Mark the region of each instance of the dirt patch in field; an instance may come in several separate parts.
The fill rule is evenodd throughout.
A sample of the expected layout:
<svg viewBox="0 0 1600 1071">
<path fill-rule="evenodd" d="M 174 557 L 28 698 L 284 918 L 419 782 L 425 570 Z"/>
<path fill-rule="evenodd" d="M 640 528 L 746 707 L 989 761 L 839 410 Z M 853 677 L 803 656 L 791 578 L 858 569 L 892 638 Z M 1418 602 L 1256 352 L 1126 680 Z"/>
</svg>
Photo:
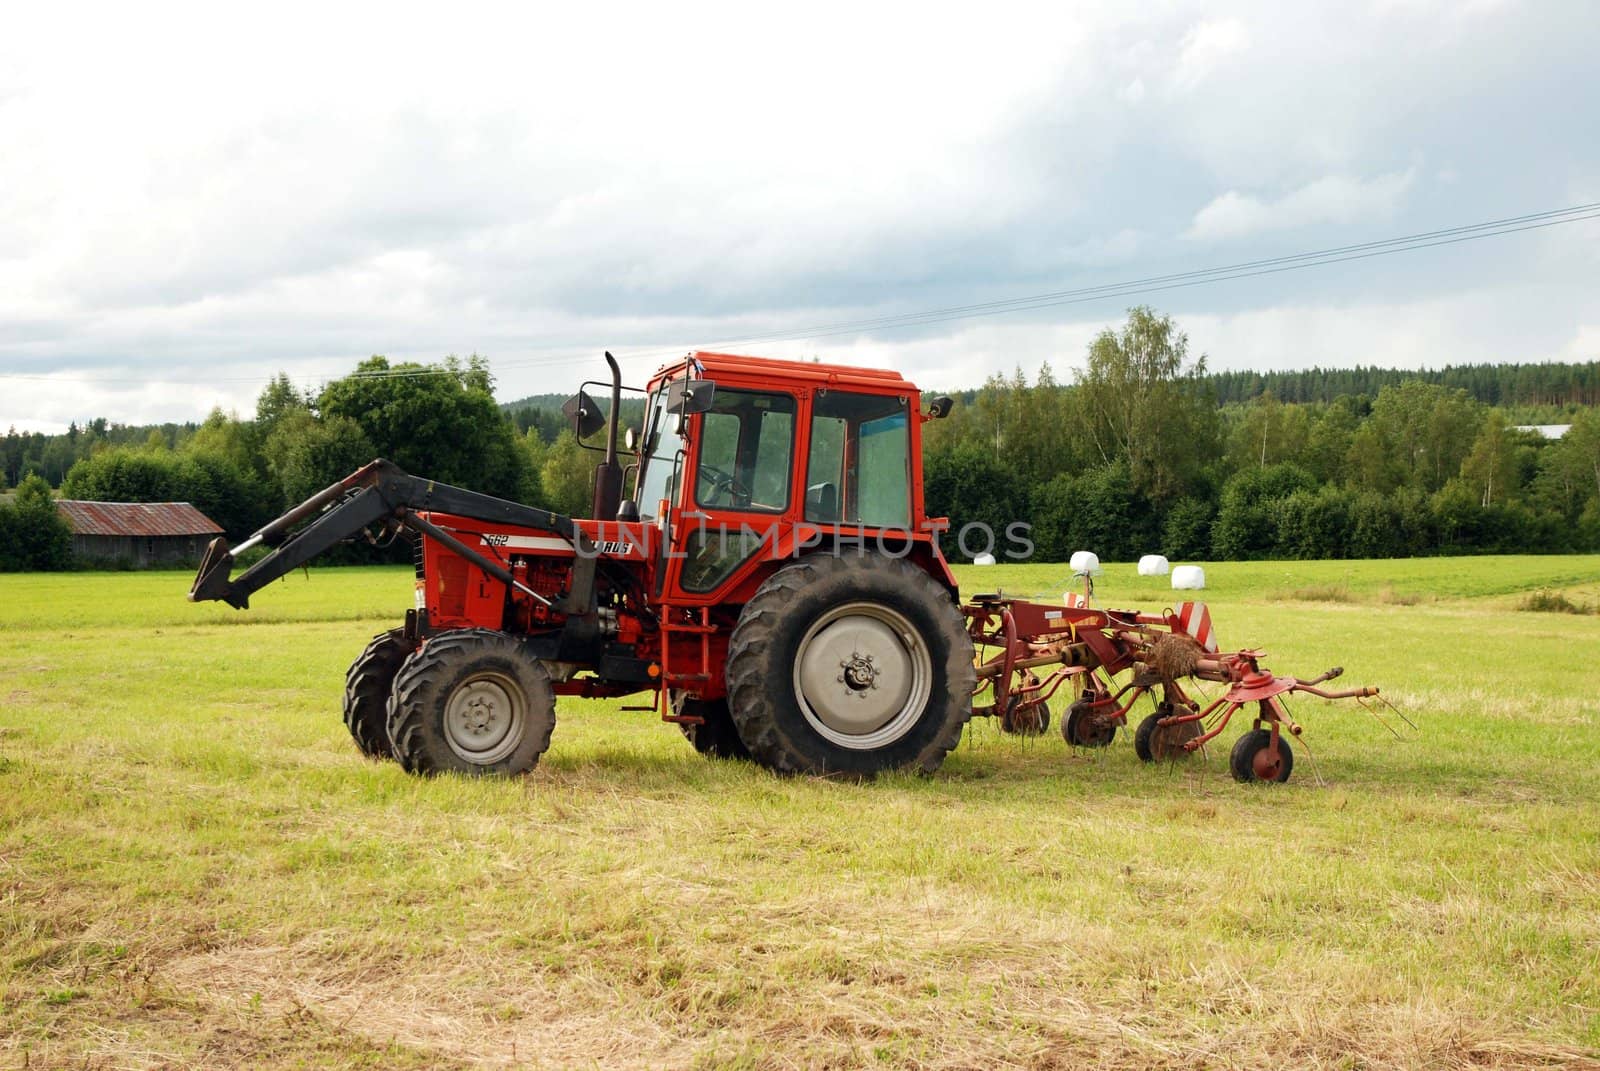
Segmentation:
<svg viewBox="0 0 1600 1071">
<path fill-rule="evenodd" d="M 196 999 L 247 1022 L 252 1019 L 281 1020 L 310 1016 L 335 1029 L 353 1033 L 378 1046 L 399 1045 L 482 1067 L 523 1066 L 569 1067 L 580 1064 L 621 1068 L 687 1065 L 693 1050 L 648 1021 L 626 1015 L 601 989 L 579 1005 L 560 1000 L 554 992 L 524 983 L 511 990 L 484 979 L 473 964 L 399 973 L 393 966 L 323 963 L 316 951 L 274 947 L 231 947 L 182 958 L 161 969 L 164 980 Z"/>
<path fill-rule="evenodd" d="M 477 1067 L 680 1067 L 732 1064 L 754 1068 L 895 1066 L 1039 1069 L 1235 1067 L 1264 1061 L 1305 1068 L 1522 1067 L 1600 1068 L 1600 1062 L 1578 1050 L 1542 1045 L 1421 997 L 1391 1004 L 1335 1007 L 1313 997 L 1287 1002 L 1223 965 L 1200 966 L 1186 979 L 1152 977 L 1143 992 L 1105 992 L 1038 969 L 1011 973 L 997 963 L 963 980 L 992 994 L 979 1008 L 963 1000 L 920 999 L 936 981 L 893 977 L 849 978 L 821 986 L 807 1000 L 761 1009 L 730 1031 L 684 1016 L 641 1014 L 639 995 L 592 978 L 581 994 L 546 986 L 520 969 L 515 986 L 497 983 L 472 963 L 420 971 L 326 961 L 315 948 L 232 947 L 186 956 L 161 970 L 165 980 L 211 1011 L 208 1050 L 225 1061 L 228 1038 L 244 1045 L 300 1023 L 324 1033 L 355 1034 L 377 1048 L 402 1049 L 423 1062 Z"/>
</svg>

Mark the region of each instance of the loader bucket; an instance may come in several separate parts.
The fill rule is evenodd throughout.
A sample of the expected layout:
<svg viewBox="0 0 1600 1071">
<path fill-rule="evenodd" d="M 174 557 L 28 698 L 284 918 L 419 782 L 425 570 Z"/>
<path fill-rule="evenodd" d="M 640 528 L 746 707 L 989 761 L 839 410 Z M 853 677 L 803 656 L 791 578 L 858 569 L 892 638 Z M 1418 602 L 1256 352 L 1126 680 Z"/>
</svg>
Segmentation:
<svg viewBox="0 0 1600 1071">
<path fill-rule="evenodd" d="M 221 600 L 239 609 L 249 608 L 247 596 L 236 594 L 230 580 L 233 557 L 226 538 L 219 536 L 208 545 L 188 597 L 190 602 Z"/>
</svg>

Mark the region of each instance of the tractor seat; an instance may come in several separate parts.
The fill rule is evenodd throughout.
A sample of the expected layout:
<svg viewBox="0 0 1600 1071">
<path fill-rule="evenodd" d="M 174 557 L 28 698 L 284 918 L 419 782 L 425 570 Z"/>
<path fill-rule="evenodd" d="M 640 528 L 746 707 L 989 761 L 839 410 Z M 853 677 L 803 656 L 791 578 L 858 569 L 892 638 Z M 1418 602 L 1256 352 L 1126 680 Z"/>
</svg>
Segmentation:
<svg viewBox="0 0 1600 1071">
<path fill-rule="evenodd" d="M 825 482 L 808 486 L 806 492 L 806 506 L 805 515 L 807 519 L 824 522 L 837 522 L 839 518 L 838 491 L 836 485 L 830 482 Z"/>
</svg>

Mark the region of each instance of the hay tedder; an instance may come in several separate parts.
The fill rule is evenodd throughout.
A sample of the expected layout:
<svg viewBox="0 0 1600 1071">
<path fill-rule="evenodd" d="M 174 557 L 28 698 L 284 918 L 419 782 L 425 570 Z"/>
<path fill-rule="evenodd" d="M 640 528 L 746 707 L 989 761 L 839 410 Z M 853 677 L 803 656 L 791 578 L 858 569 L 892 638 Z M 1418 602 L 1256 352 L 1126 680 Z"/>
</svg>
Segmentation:
<svg viewBox="0 0 1600 1071">
<path fill-rule="evenodd" d="M 235 547 L 218 538 L 208 549 L 188 598 L 246 607 L 251 594 L 341 542 L 408 535 L 414 541 L 415 601 L 403 624 L 374 638 L 348 670 L 343 719 L 361 750 L 419 773 L 515 774 L 531 769 L 551 741 L 557 696 L 600 698 L 646 695 L 652 702 L 622 709 L 659 711 L 704 755 L 746 758 L 777 771 L 866 776 L 888 769 L 936 770 L 973 716 L 994 716 L 1008 733 L 1045 732 L 1053 698 L 1068 700 L 1060 730 L 1075 748 L 1106 746 L 1143 695 L 1156 704 L 1133 733 L 1136 752 L 1146 762 L 1189 754 L 1221 734 L 1237 711 L 1252 704 L 1252 727 L 1233 748 L 1231 770 L 1242 781 L 1286 781 L 1294 759 L 1286 736 L 1301 733 L 1282 700 L 1295 691 L 1328 699 L 1375 695 L 1377 689 L 1323 690 L 1338 668 L 1308 680 L 1268 673 L 1258 651 L 1219 652 L 1203 603 L 1152 614 L 1095 608 L 1076 595 L 1052 606 L 987 594 L 963 603 L 937 541 L 947 522 L 923 510 L 921 425 L 950 411 L 949 398 L 923 403 L 916 387 L 894 372 L 701 353 L 662 368 L 647 386 L 644 426 L 627 430 L 625 469 L 619 460 L 620 371 L 610 355 L 609 418 L 583 390 L 565 408 L 582 440 L 607 432 L 594 483 L 592 518 L 578 519 L 414 476 L 378 459 L 313 496 Z M 1198 681 L 1222 686 L 1215 700 L 1191 699 Z M 267 552 L 234 576 L 235 559 L 258 547 Z"/>
<path fill-rule="evenodd" d="M 1086 748 L 1107 747 L 1140 698 L 1149 695 L 1155 707 L 1135 728 L 1133 740 L 1137 756 L 1146 763 L 1189 756 L 1222 733 L 1238 711 L 1254 703 L 1253 727 L 1237 740 L 1230 757 L 1230 770 L 1238 781 L 1287 781 L 1293 767 L 1293 752 L 1282 732 L 1298 737 L 1304 730 L 1291 716 L 1282 699 L 1293 692 L 1329 699 L 1377 697 L 1379 689 L 1367 687 L 1332 692 L 1318 686 L 1343 674 L 1337 666 L 1312 679 L 1273 675 L 1261 666 L 1262 651 L 1219 652 L 1205 604 L 1188 602 L 1159 614 L 1089 608 L 1087 598 L 1068 596 L 1066 606 L 1049 606 L 979 594 L 964 608 L 972 638 L 986 656 L 979 666 L 977 698 L 993 699 L 973 712 L 997 717 L 1004 732 L 1032 735 L 1049 729 L 1049 700 L 1065 686 L 1071 698 L 1060 731 L 1069 745 Z M 1184 680 L 1223 684 L 1223 693 L 1203 706 L 1182 687 Z M 1117 677 L 1126 671 L 1127 679 L 1113 690 Z"/>
</svg>

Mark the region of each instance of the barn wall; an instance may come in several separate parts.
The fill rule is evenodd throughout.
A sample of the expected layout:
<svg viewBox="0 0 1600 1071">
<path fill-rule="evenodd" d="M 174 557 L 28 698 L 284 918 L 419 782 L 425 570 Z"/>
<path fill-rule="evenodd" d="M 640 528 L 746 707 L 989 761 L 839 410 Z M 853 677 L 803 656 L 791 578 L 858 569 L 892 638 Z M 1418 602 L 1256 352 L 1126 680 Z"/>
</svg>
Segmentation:
<svg viewBox="0 0 1600 1071">
<path fill-rule="evenodd" d="M 198 562 L 210 537 L 204 536 L 177 536 L 149 537 L 73 535 L 73 552 L 80 560 L 107 562 L 128 562 L 140 567 Z"/>
</svg>

